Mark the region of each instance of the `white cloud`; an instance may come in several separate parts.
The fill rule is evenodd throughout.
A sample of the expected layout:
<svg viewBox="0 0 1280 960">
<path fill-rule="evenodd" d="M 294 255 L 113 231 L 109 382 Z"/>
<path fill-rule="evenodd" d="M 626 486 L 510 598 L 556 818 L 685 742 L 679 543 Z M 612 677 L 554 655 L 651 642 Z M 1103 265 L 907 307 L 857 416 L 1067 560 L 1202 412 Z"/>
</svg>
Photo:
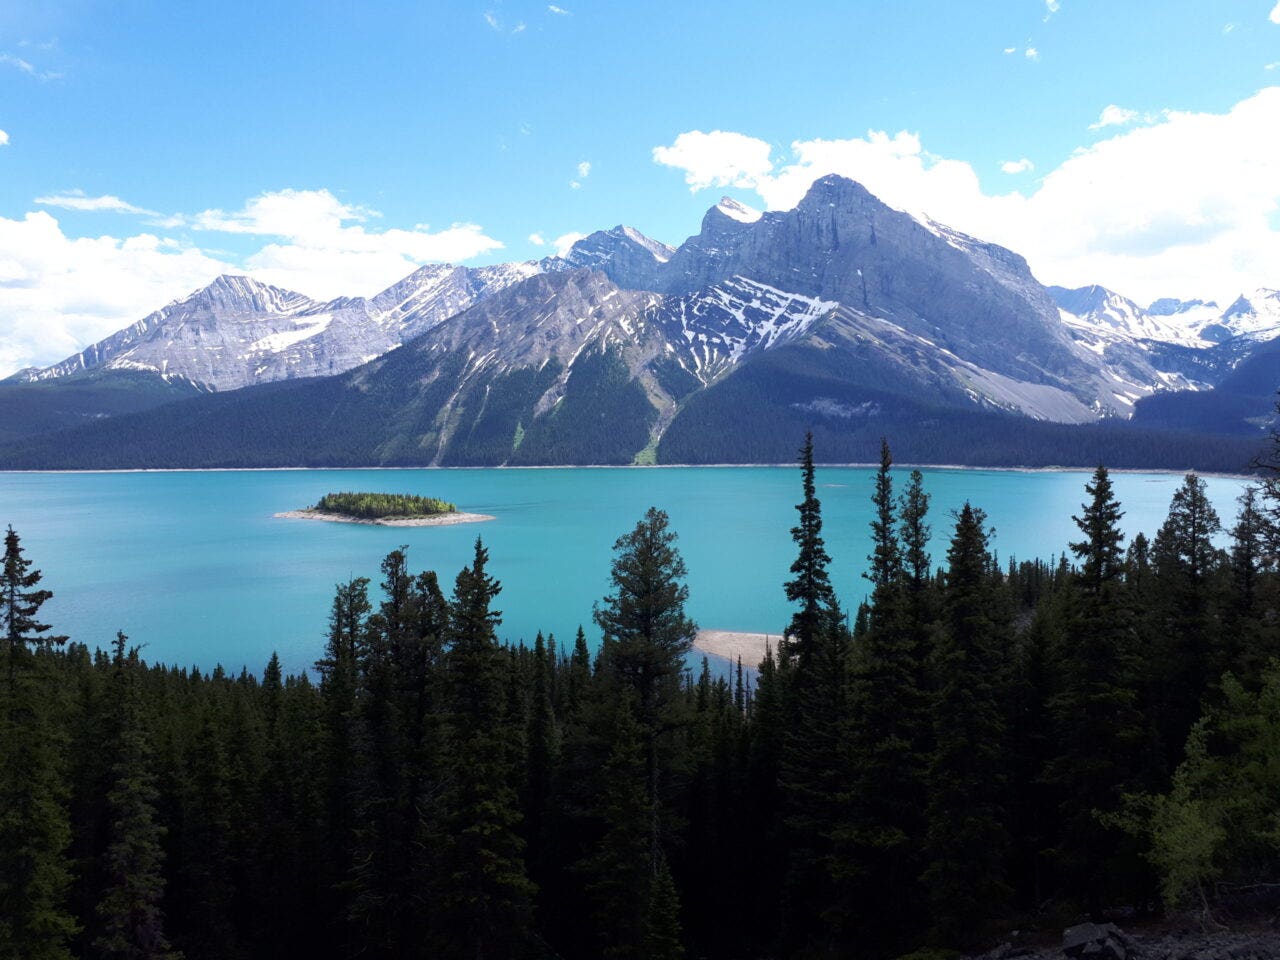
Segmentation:
<svg viewBox="0 0 1280 960">
<path fill-rule="evenodd" d="M 138 319 L 175 298 L 186 295 L 221 274 L 238 268 L 198 250 L 148 233 L 121 239 L 109 236 L 74 239 L 65 235 L 53 214 L 37 210 L 20 219 L 0 218 L 0 377 L 24 366 L 52 364 Z"/>
<path fill-rule="evenodd" d="M 722 134 L 721 144 L 738 142 L 740 154 L 720 153 L 718 169 L 705 151 L 672 152 L 676 146 L 655 150 L 655 160 L 682 169 L 694 189 L 730 183 L 754 189 L 772 210 L 794 207 L 815 179 L 833 173 L 855 178 L 891 206 L 933 218 L 978 237 L 1000 243 L 1026 256 L 1041 281 L 1073 286 L 1099 282 L 1142 301 L 1162 296 L 1233 298 L 1243 290 L 1277 285 L 1276 263 L 1280 263 L 1280 231 L 1273 224 L 1280 209 L 1280 153 L 1274 150 L 1274 131 L 1280 128 L 1280 88 L 1271 86 L 1220 114 L 1168 111 L 1148 125 L 1122 131 L 1074 153 L 1038 180 L 1032 193 L 987 193 L 970 163 L 928 153 L 917 134 L 873 131 L 858 139 L 794 141 L 787 163 L 760 165 L 769 144 L 740 134 Z"/>
<path fill-rule="evenodd" d="M 557 5 L 552 4 L 547 6 L 547 9 L 550 13 L 561 16 L 566 16 L 570 15 L 570 11 Z"/>
<path fill-rule="evenodd" d="M 517 34 L 525 31 L 527 27 L 526 23 L 522 22 L 518 22 L 512 30 L 512 34 Z"/>
<path fill-rule="evenodd" d="M 1059 0 L 1045 0 L 1046 10 L 1046 20 L 1061 9 Z"/>
<path fill-rule="evenodd" d="M 1018 174 L 1030 171 L 1034 169 L 1034 163 L 1025 157 L 1015 161 L 1006 161 L 1000 165 L 1000 169 L 1007 174 Z"/>
<path fill-rule="evenodd" d="M 1236 24 L 1232 22 L 1229 22 L 1224 25 L 1222 29 L 1222 33 L 1224 36 L 1230 34 L 1235 30 Z"/>
<path fill-rule="evenodd" d="M 495 30 L 500 30 L 501 28 L 500 22 L 495 14 L 491 12 L 485 12 L 483 15 L 484 19 L 488 26 Z"/>
<path fill-rule="evenodd" d="M 544 237 L 539 232 L 533 232 L 528 237 L 528 242 L 538 247 L 545 245 L 546 241 Z"/>
<path fill-rule="evenodd" d="M 2 129 L 0 129 L 0 146 L 8 145 L 10 141 L 10 138 L 8 133 Z"/>
<path fill-rule="evenodd" d="M 375 293 L 406 275 L 423 262 L 465 260 L 502 248 L 503 244 L 487 235 L 474 223 L 456 223 L 445 229 L 433 232 L 422 223 L 410 230 L 395 228 L 379 231 L 369 230 L 362 224 L 380 215 L 375 211 L 344 203 L 327 190 L 285 190 L 255 196 L 239 211 L 208 210 L 187 219 L 195 230 L 284 238 L 286 242 L 269 244 L 245 260 L 245 266 L 262 280 L 320 298 Z"/>
<path fill-rule="evenodd" d="M 551 241 L 551 244 L 554 248 L 557 256 L 562 256 L 566 255 L 574 244 L 588 235 L 578 232 L 569 232 L 558 237 Z"/>
<path fill-rule="evenodd" d="M 27 60 L 7 53 L 0 53 L 0 65 L 6 65 L 14 68 L 40 81 L 48 81 L 62 78 L 62 73 L 40 70 Z"/>
<path fill-rule="evenodd" d="M 1025 57 L 1030 60 L 1035 61 L 1039 59 L 1040 55 L 1036 47 L 1028 47 L 1024 52 Z"/>
<path fill-rule="evenodd" d="M 167 217 L 157 222 L 211 234 L 220 233 L 262 238 L 266 242 L 240 261 L 151 233 L 125 237 L 70 238 L 50 212 L 35 211 L 18 220 L 0 219 L 0 377 L 22 366 L 54 363 L 226 272 L 247 272 L 264 281 L 319 298 L 376 293 L 428 262 L 465 260 L 503 247 L 475 224 L 459 223 L 435 232 L 423 224 L 407 229 L 371 230 L 367 225 L 378 213 L 343 203 L 327 190 L 284 190 L 255 196 L 238 211 L 207 210 L 196 215 Z M 114 197 L 86 197 L 75 193 L 46 198 L 76 209 L 139 210 Z"/>
<path fill-rule="evenodd" d="M 578 177 L 585 180 L 590 174 L 592 164 L 588 161 L 582 161 L 577 165 Z"/>
<path fill-rule="evenodd" d="M 685 180 L 692 192 L 712 186 L 749 187 L 760 178 L 767 175 L 773 166 L 770 157 L 770 144 L 738 133 L 715 130 L 708 133 L 696 130 L 680 134 L 670 146 L 653 148 L 652 157 L 658 164 L 685 170 Z"/>
<path fill-rule="evenodd" d="M 1121 126 L 1129 124 L 1138 119 L 1140 115 L 1138 111 L 1119 107 L 1118 105 L 1112 104 L 1105 107 L 1101 112 L 1098 121 L 1090 125 L 1089 129 L 1099 129 L 1110 126 Z"/>
<path fill-rule="evenodd" d="M 1270 22 L 1274 24 L 1280 24 L 1280 3 L 1278 3 L 1269 15 Z"/>
<path fill-rule="evenodd" d="M 1269 71 L 1273 71 L 1280 68 L 1280 61 L 1276 61 L 1264 65 L 1264 70 Z"/>
<path fill-rule="evenodd" d="M 1004 54 L 1009 55 L 1016 53 L 1016 47 L 1007 47 L 1003 49 Z"/>
<path fill-rule="evenodd" d="M 87 196 L 82 190 L 72 190 L 57 194 L 34 198 L 36 204 L 83 212 L 109 212 L 153 216 L 160 216 L 156 212 L 136 206 L 112 195 L 105 195 L 94 197 Z"/>
</svg>

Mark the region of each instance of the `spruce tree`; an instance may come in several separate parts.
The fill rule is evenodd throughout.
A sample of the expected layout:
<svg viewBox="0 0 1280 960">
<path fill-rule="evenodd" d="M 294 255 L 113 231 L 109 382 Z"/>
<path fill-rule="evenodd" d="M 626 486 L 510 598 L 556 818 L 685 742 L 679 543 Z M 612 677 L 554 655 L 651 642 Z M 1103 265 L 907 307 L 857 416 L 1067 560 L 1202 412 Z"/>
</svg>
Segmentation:
<svg viewBox="0 0 1280 960">
<path fill-rule="evenodd" d="M 50 650 L 67 639 L 47 634 L 51 627 L 38 621 L 40 607 L 53 595 L 39 586 L 41 574 L 24 555 L 18 534 L 8 527 L 0 583 L 0 622 L 5 630 L 7 673 L 0 713 L 0 960 L 63 960 L 70 957 L 68 943 L 79 927 L 66 908 L 71 875 L 66 853 L 72 835 L 65 804 L 65 784 L 58 751 L 61 739 L 48 714 L 57 697 Z"/>
<path fill-rule="evenodd" d="M 834 594 L 827 569 L 830 561 L 822 536 L 821 506 L 816 494 L 813 439 L 811 431 L 806 437 L 798 459 L 801 466 L 803 500 L 796 508 L 800 515 L 798 524 L 790 531 L 799 551 L 790 569 L 794 577 L 784 585 L 788 601 L 799 605 L 786 631 L 787 643 L 777 654 L 784 659 L 805 659 L 812 655 L 820 632 L 828 619 L 829 609 L 834 602 Z"/>
<path fill-rule="evenodd" d="M 1226 667 L 1221 626 L 1222 593 L 1219 573 L 1224 565 L 1222 556 L 1213 543 L 1213 538 L 1222 531 L 1220 519 L 1208 497 L 1205 481 L 1192 473 L 1187 475 L 1171 501 L 1168 515 L 1153 544 L 1152 556 L 1160 584 L 1156 610 L 1161 617 L 1159 662 L 1164 668 L 1161 686 L 1160 729 L 1170 770 L 1180 761 L 1186 738 L 1202 711 L 1202 700 Z"/>
<path fill-rule="evenodd" d="M 679 725 L 679 677 L 698 627 L 684 613 L 689 590 L 684 582 L 687 572 L 666 513 L 651 506 L 634 530 L 615 541 L 610 580 L 613 591 L 595 611 L 595 620 L 603 633 L 601 658 L 604 670 L 619 686 L 635 693 L 645 757 L 648 801 L 650 806 L 650 862 L 655 870 L 661 859 L 663 787 L 670 770 L 670 751 L 675 728 Z"/>
<path fill-rule="evenodd" d="M 107 884 L 96 910 L 100 927 L 95 943 L 98 957 L 125 960 L 163 960 L 177 956 L 166 935 L 161 905 L 164 891 L 162 839 L 166 830 L 157 821 L 155 806 L 158 794 L 150 764 L 152 752 L 142 713 L 141 669 L 136 650 L 126 651 L 127 636 L 118 631 L 114 647 L 110 726 L 108 744 L 110 786 L 105 799 L 110 829 L 104 864 Z"/>
<path fill-rule="evenodd" d="M 957 516 L 955 530 L 948 549 L 942 619 L 931 661 L 937 690 L 933 705 L 934 746 L 928 773 L 927 865 L 925 871 L 935 935 L 943 944 L 970 945 L 977 932 L 974 924 L 1001 911 L 1009 896 L 1004 867 L 1008 846 L 1006 777 L 1003 763 L 1007 744 L 1000 679 L 1002 660 L 1008 650 L 1008 624 L 1003 620 L 983 512 L 966 502 Z"/>
<path fill-rule="evenodd" d="M 510 731 L 504 728 L 503 656 L 495 634 L 502 615 L 491 607 L 502 586 L 487 573 L 488 552 L 477 537 L 472 564 L 458 574 L 450 606 L 444 694 L 444 769 L 446 789 L 442 800 L 438 839 L 441 860 L 434 899 L 438 918 L 436 932 L 438 956 L 483 959 L 518 956 L 530 941 L 532 887 L 524 865 L 516 782 L 507 747 Z"/>
<path fill-rule="evenodd" d="M 912 584 L 902 567 L 890 472 L 892 459 L 887 443 L 882 443 L 881 463 L 875 479 L 871 528 L 873 548 L 866 577 L 873 583 L 870 617 L 851 648 L 847 720 L 844 724 L 842 767 L 848 771 L 844 821 L 835 831 L 836 851 L 833 870 L 841 900 L 832 917 L 844 928 L 844 937 L 856 936 L 860 943 L 888 950 L 911 922 L 907 905 L 916 900 L 923 821 L 928 706 L 924 695 L 921 639 L 910 612 Z M 917 555 L 921 546 L 912 543 L 912 564 L 927 566 L 928 560 Z M 921 492 L 914 491 L 912 507 L 917 510 Z M 917 511 L 911 522 L 918 526 L 924 519 Z"/>
<path fill-rule="evenodd" d="M 1100 466 L 1084 489 L 1090 498 L 1074 521 L 1084 537 L 1070 546 L 1080 565 L 1062 599 L 1059 690 L 1050 702 L 1058 753 L 1047 765 L 1043 778 L 1059 798 L 1060 833 L 1055 842 L 1056 858 L 1070 889 L 1096 913 L 1106 895 L 1140 896 L 1143 872 L 1133 847 L 1103 817 L 1118 810 L 1124 791 L 1141 788 L 1153 777 L 1153 732 L 1145 717 L 1143 695 L 1138 682 L 1137 636 L 1130 599 L 1124 579 L 1127 568 L 1119 522 L 1123 516 L 1106 469 Z"/>
</svg>

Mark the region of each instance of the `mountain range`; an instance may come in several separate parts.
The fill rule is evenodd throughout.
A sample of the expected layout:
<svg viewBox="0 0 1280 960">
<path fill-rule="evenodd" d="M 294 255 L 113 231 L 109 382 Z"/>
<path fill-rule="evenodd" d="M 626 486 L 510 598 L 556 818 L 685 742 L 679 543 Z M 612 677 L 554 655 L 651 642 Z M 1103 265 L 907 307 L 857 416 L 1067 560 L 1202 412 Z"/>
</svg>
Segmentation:
<svg viewBox="0 0 1280 960">
<path fill-rule="evenodd" d="M 477 268 L 431 264 L 377 295 L 321 302 L 241 276 L 225 276 L 52 367 L 22 371 L 0 386 L 0 464 L 17 468 L 352 465 L 461 465 L 787 461 L 805 429 L 813 429 L 827 461 L 870 460 L 881 435 L 890 436 L 902 459 L 1000 465 L 1093 464 L 1243 469 L 1269 427 L 1280 319 L 1280 291 L 1256 290 L 1222 310 L 1212 303 L 1162 299 L 1145 308 L 1103 287 L 1042 287 L 1019 254 L 886 206 L 855 181 L 833 176 L 817 180 L 794 210 L 761 213 L 727 197 L 706 212 L 698 233 L 674 248 L 624 226 L 590 234 L 560 257 Z"/>
</svg>

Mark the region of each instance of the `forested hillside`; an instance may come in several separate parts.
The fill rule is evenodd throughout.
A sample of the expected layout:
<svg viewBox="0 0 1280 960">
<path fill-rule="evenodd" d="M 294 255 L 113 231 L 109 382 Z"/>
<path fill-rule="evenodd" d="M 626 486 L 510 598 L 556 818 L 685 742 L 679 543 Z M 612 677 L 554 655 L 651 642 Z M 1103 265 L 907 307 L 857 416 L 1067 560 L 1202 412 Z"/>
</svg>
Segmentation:
<svg viewBox="0 0 1280 960">
<path fill-rule="evenodd" d="M 1280 850 L 1275 831 L 1280 725 L 1280 584 L 1276 484 L 1244 494 L 1237 518 L 1218 518 L 1194 474 L 1179 487 L 1162 528 L 1126 543 L 1107 471 L 1099 467 L 1084 490 L 1070 557 L 995 562 L 981 505 L 935 516 L 920 473 L 898 474 L 886 445 L 875 480 L 866 602 L 833 594 L 810 441 L 804 445 L 792 577 L 779 587 L 795 607 L 785 641 L 758 665 L 736 663 L 726 677 L 691 663 L 684 564 L 665 513 L 652 508 L 613 547 L 611 590 L 573 640 L 538 637 L 532 648 L 498 644 L 501 586 L 482 542 L 449 587 L 397 549 L 385 558 L 379 585 L 360 578 L 336 586 L 327 642 L 311 673 L 285 677 L 273 655 L 262 672 L 147 664 L 122 633 L 111 651 L 92 651 L 40 622 L 41 576 L 12 529 L 6 538 L 0 609 L 7 637 L 0 699 L 0 958 L 459 958 L 896 957 L 915 950 L 986 948 L 1007 930 L 1055 930 L 1075 918 L 1197 910 L 1204 918 L 1247 909 L 1274 914 Z M 929 553 L 934 529 L 946 550 Z"/>
</svg>

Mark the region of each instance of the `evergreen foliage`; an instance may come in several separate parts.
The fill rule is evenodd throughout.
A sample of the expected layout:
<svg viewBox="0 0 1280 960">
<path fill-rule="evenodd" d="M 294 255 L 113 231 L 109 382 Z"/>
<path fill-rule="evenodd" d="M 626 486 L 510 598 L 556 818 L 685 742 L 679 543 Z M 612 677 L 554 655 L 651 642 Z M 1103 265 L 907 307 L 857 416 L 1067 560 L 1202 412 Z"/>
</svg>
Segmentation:
<svg viewBox="0 0 1280 960">
<path fill-rule="evenodd" d="M 873 484 L 870 592 L 850 625 L 832 587 L 810 436 L 801 451 L 796 560 L 784 589 L 796 612 L 783 642 L 758 664 L 692 671 L 685 567 L 666 513 L 652 508 L 615 545 L 607 594 L 594 612 L 600 646 L 581 627 L 567 649 L 540 635 L 530 646 L 499 643 L 498 584 L 481 541 L 446 597 L 434 572 L 414 572 L 404 547 L 386 555 L 377 585 L 360 578 L 336 585 L 325 646 L 311 673 L 287 675 L 273 654 L 260 675 L 147 665 L 120 634 L 110 655 L 60 640 L 40 615 L 48 594 L 14 531 L 7 535 L 0 608 L 7 642 L 0 694 L 0 960 L 129 957 L 487 958 L 890 957 L 978 945 L 1009 927 L 1057 927 L 1059 917 L 1163 905 L 1212 912 L 1266 890 L 1280 868 L 1275 816 L 1280 729 L 1280 590 L 1272 490 L 1245 493 L 1228 541 L 1195 476 L 1185 480 L 1155 541 L 1121 535 L 1122 511 L 1104 467 L 1091 476 L 1068 555 L 997 565 L 983 511 L 967 503 L 955 515 L 942 570 L 931 566 L 929 496 L 917 471 L 898 492 L 887 443 Z"/>
<path fill-rule="evenodd" d="M 426 517 L 456 512 L 456 505 L 436 498 L 405 494 L 340 492 L 325 494 L 311 510 L 367 519 Z"/>
</svg>

